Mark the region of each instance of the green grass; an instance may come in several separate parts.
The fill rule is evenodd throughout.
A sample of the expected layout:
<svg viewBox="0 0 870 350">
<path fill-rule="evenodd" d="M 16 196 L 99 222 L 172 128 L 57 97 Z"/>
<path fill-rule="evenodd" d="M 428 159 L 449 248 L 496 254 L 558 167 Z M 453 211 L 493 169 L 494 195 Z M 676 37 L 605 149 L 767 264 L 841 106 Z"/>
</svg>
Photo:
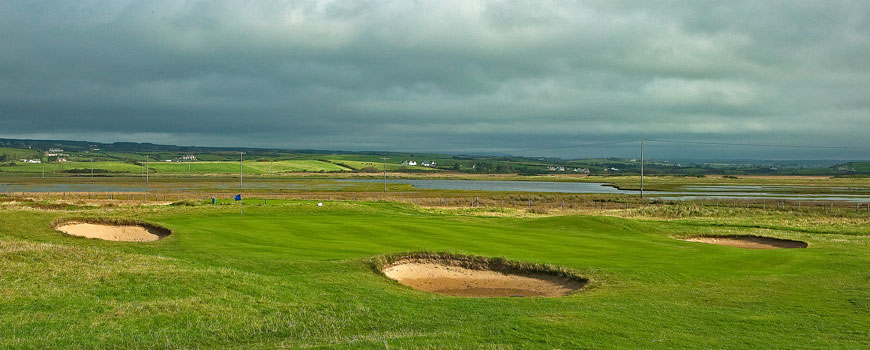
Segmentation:
<svg viewBox="0 0 870 350">
<path fill-rule="evenodd" d="M 102 152 L 101 155 L 119 160 L 120 161 L 146 161 L 150 159 L 146 155 L 133 153 L 115 152 Z"/>
<path fill-rule="evenodd" d="M 858 221 L 858 235 L 788 226 L 788 220 L 769 227 L 745 227 L 724 222 L 639 220 L 610 217 L 578 216 L 530 218 L 482 217 L 419 210 L 392 203 L 325 202 L 324 208 L 304 201 L 262 203 L 249 199 L 240 217 L 238 206 L 228 201 L 216 206 L 192 206 L 113 208 L 82 208 L 71 211 L 40 211 L 0 205 L 0 344 L 9 348 L 201 348 L 426 349 L 626 348 L 845 348 L 868 348 L 870 341 L 866 328 L 870 321 L 870 254 L 865 221 Z M 435 295 L 408 289 L 374 272 L 374 256 L 411 251 L 437 251 L 498 257 L 561 266 L 590 279 L 589 287 L 576 294 L 556 299 L 514 298 L 472 299 Z M 169 238 L 149 243 L 120 243 L 64 236 L 52 230 L 51 223 L 64 218 L 136 219 L 159 224 L 175 231 Z M 810 242 L 810 248 L 797 250 L 747 250 L 674 240 L 671 235 L 724 233 L 765 234 Z"/>
<path fill-rule="evenodd" d="M 208 174 L 233 174 L 238 175 L 240 170 L 239 162 L 193 162 L 189 163 L 177 162 L 150 162 L 146 165 L 155 171 L 155 175 L 164 174 L 182 175 L 188 173 L 189 167 L 191 174 L 197 175 Z M 249 174 L 262 174 L 260 170 L 250 166 L 250 164 L 243 164 L 243 172 Z"/>
<path fill-rule="evenodd" d="M 92 168 L 97 172 L 124 173 L 131 173 L 138 174 L 144 172 L 144 167 L 130 163 L 106 161 L 97 161 L 93 162 L 74 162 L 52 163 L 37 164 L 23 163 L 17 163 L 13 166 L 0 166 L 0 172 L 19 173 L 41 173 L 45 169 L 46 174 L 56 174 L 67 173 L 71 171 L 78 171 L 84 173 L 89 173 Z"/>
<path fill-rule="evenodd" d="M 850 163 L 845 163 L 835 167 L 839 169 L 841 167 L 848 169 L 848 171 L 860 173 L 865 174 L 870 173 L 870 162 L 848 162 Z"/>
<path fill-rule="evenodd" d="M 345 160 L 333 160 L 334 163 L 347 166 L 355 170 L 359 170 L 367 168 L 372 168 L 379 171 L 383 170 L 385 165 L 384 163 L 376 161 L 367 161 Z M 422 171 L 438 171 L 438 169 L 420 166 L 405 166 L 399 163 L 386 163 L 386 171 L 405 171 L 409 170 Z"/>
<path fill-rule="evenodd" d="M 313 160 L 289 160 L 285 161 L 269 162 L 259 162 L 253 161 L 247 162 L 243 162 L 243 172 L 250 175 L 263 174 L 295 172 L 345 171 L 346 169 L 331 163 Z M 155 170 L 160 174 L 188 174 L 188 164 L 190 164 L 190 172 L 195 175 L 210 174 L 239 174 L 239 162 L 193 162 L 189 163 L 177 162 L 163 162 L 161 163 L 148 163 L 149 167 Z"/>
<path fill-rule="evenodd" d="M 76 169 L 89 173 L 91 167 L 97 172 L 121 174 L 143 174 L 145 170 L 144 166 L 129 163 L 113 161 L 97 161 L 93 162 L 73 162 L 40 164 L 18 163 L 12 166 L 0 166 L 0 172 L 15 173 L 41 173 L 44 167 L 47 174 L 60 174 Z M 192 175 L 236 175 L 239 171 L 239 162 L 211 162 L 205 161 L 203 162 L 148 162 L 148 166 L 155 176 L 162 174 L 181 175 L 187 175 L 189 170 Z M 269 162 L 244 162 L 244 172 L 253 175 L 261 174 L 301 172 L 324 172 L 347 171 L 350 170 L 332 163 L 315 160 L 289 160 L 285 161 Z"/>
<path fill-rule="evenodd" d="M 21 159 L 40 159 L 40 155 L 37 151 L 30 149 L 14 148 L 4 147 L 0 147 L 0 159 L 4 159 L 6 161 L 17 161 Z"/>
<path fill-rule="evenodd" d="M 259 170 L 264 173 L 270 173 L 274 171 L 275 173 L 296 172 L 322 172 L 349 171 L 350 169 L 328 162 L 317 160 L 283 160 L 285 161 L 267 162 L 252 162 L 250 166 Z"/>
</svg>

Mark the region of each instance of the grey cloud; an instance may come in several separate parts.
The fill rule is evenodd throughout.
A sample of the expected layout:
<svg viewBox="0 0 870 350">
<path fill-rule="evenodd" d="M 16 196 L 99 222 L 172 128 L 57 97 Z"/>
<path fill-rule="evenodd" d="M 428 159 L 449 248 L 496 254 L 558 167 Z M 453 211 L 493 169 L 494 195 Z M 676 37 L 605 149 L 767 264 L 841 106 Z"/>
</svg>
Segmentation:
<svg viewBox="0 0 870 350">
<path fill-rule="evenodd" d="M 188 144 L 313 148 L 472 152 L 510 150 L 516 153 L 569 156 L 632 155 L 634 148 L 594 147 L 572 150 L 564 145 L 645 138 L 824 145 L 865 146 L 870 126 L 870 67 L 865 59 L 870 55 L 870 5 L 857 1 L 732 1 L 450 1 L 99 1 L 55 2 L 7 1 L 0 4 L 0 126 L 0 137 L 51 135 L 99 141 L 155 141 Z M 788 150 L 695 148 L 663 147 L 664 156 L 697 157 L 821 157 L 869 158 L 865 151 L 835 152 L 817 150 L 789 155 Z"/>
</svg>

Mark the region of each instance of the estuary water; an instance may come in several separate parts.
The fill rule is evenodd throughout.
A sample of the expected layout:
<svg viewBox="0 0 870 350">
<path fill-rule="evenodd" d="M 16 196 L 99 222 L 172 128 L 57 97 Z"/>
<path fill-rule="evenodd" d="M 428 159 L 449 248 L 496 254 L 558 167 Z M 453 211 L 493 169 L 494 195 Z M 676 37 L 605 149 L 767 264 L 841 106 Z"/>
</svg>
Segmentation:
<svg viewBox="0 0 870 350">
<path fill-rule="evenodd" d="M 477 180 L 429 180 L 407 179 L 388 179 L 386 183 L 401 184 L 409 184 L 416 188 L 423 189 L 462 190 L 491 191 L 545 192 L 568 193 L 605 193 L 610 194 L 617 193 L 632 194 L 640 191 L 621 190 L 603 183 L 579 182 L 552 182 L 530 181 L 499 181 Z M 383 183 L 383 180 L 367 179 L 350 179 L 337 181 L 350 182 L 362 182 Z"/>
<path fill-rule="evenodd" d="M 639 191 L 618 189 L 605 183 L 581 182 L 506 181 L 477 180 L 415 179 L 388 179 L 386 183 L 399 184 L 408 184 L 418 189 L 485 191 L 537 192 L 542 193 L 613 194 L 639 194 Z M 848 194 L 805 194 L 786 191 L 784 186 L 699 186 L 691 188 L 687 186 L 684 191 L 645 191 L 648 197 L 666 200 L 719 199 L 763 199 L 786 200 L 827 201 L 842 201 L 860 203 L 870 203 L 870 195 Z M 70 183 L 42 184 L 0 184 L 0 193 L 9 192 L 147 192 L 150 188 L 143 186 L 133 186 L 117 184 L 85 183 L 78 184 Z M 324 183 L 320 178 L 318 183 L 283 182 L 279 181 L 261 182 L 254 181 L 244 184 L 244 189 L 273 190 L 306 190 L 323 191 L 338 190 L 351 182 L 384 183 L 379 179 L 341 179 L 333 180 L 332 184 Z M 160 190 L 187 190 L 198 188 L 194 183 L 173 187 L 164 185 Z M 216 184 L 218 188 L 228 188 L 236 184 Z M 793 186 L 791 188 L 798 192 L 801 187 Z"/>
<path fill-rule="evenodd" d="M 386 183 L 401 184 L 409 184 L 419 189 L 462 190 L 485 191 L 540 192 L 589 194 L 639 194 L 639 191 L 618 189 L 605 183 L 579 182 L 508 181 L 464 180 L 428 180 L 406 179 L 388 179 Z M 783 192 L 771 192 L 770 186 L 720 186 L 724 188 L 714 186 L 704 186 L 704 188 L 693 188 L 688 191 L 644 191 L 647 196 L 664 200 L 721 199 L 761 199 L 823 201 L 840 201 L 864 203 L 870 203 L 870 196 L 866 195 L 832 194 L 806 194 Z M 360 182 L 383 183 L 383 180 L 371 179 L 350 179 L 337 181 L 350 182 Z M 791 186 L 796 190 L 801 187 Z M 777 190 L 782 191 L 782 187 Z"/>
</svg>

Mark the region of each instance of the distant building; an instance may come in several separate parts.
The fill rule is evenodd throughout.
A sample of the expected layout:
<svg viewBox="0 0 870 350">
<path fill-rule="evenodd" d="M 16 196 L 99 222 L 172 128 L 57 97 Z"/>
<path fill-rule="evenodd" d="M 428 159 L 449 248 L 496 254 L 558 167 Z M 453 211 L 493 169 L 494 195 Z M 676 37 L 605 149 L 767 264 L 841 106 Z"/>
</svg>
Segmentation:
<svg viewBox="0 0 870 350">
<path fill-rule="evenodd" d="M 188 155 L 183 155 L 181 158 L 181 160 L 186 161 L 196 161 L 197 159 L 195 155 L 190 154 Z"/>
<path fill-rule="evenodd" d="M 585 174 L 589 174 L 590 173 L 589 169 L 583 168 L 574 168 L 573 171 L 576 172 Z"/>
<path fill-rule="evenodd" d="M 423 161 L 422 164 L 422 166 L 427 167 L 435 167 L 437 165 L 435 161 Z"/>
<path fill-rule="evenodd" d="M 50 162 L 66 162 L 67 160 L 67 154 L 62 153 L 64 150 L 60 148 L 50 148 L 45 152 L 45 156 L 48 157 L 47 161 Z"/>
<path fill-rule="evenodd" d="M 411 166 L 417 166 L 417 162 L 412 160 L 407 160 L 402 162 L 402 165 Z"/>
<path fill-rule="evenodd" d="M 41 163 L 41 160 L 37 159 L 20 159 L 20 162 L 24 163 L 28 163 L 35 164 Z"/>
</svg>

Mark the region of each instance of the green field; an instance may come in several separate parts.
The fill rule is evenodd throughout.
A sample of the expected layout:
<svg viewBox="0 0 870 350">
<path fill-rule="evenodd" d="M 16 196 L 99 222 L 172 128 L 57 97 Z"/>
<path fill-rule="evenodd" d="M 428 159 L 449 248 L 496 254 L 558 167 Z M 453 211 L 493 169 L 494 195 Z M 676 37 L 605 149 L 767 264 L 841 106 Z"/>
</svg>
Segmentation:
<svg viewBox="0 0 870 350">
<path fill-rule="evenodd" d="M 61 174 L 73 172 L 90 173 L 91 168 L 97 173 L 124 174 L 144 174 L 145 166 L 132 163 L 109 161 L 96 161 L 94 162 L 72 162 L 39 164 L 19 163 L 12 165 L 0 166 L 0 172 L 15 173 L 30 173 L 41 174 L 44 168 L 47 174 Z M 193 175 L 237 175 L 239 171 L 239 162 L 218 162 L 200 161 L 198 162 L 150 162 L 146 164 L 154 176 L 158 176 L 162 174 L 173 175 L 185 175 L 189 172 Z M 315 160 L 286 160 L 271 162 L 243 162 L 243 172 L 250 175 L 267 174 L 277 174 L 297 172 L 338 172 L 351 170 L 332 163 Z"/>
<path fill-rule="evenodd" d="M 12 204 L 0 205 L 0 343 L 7 348 L 209 348 L 254 349 L 279 348 L 342 349 L 713 348 L 853 349 L 870 347 L 870 264 L 867 216 L 793 218 L 787 214 L 767 214 L 731 209 L 721 212 L 694 213 L 677 220 L 660 220 L 654 211 L 636 212 L 647 219 L 588 216 L 534 217 L 530 218 L 480 216 L 440 210 L 427 210 L 386 202 L 325 202 L 324 208 L 307 201 L 273 202 L 252 199 L 245 202 L 244 217 L 232 202 L 216 205 L 100 208 L 84 206 L 44 212 Z M 474 254 L 562 265 L 592 280 L 588 287 L 573 295 L 553 299 L 525 298 L 471 299 L 430 294 L 406 288 L 374 272 L 370 260 L 381 254 L 422 250 Z M 69 237 L 52 230 L 55 219 L 84 218 L 134 218 L 161 224 L 175 231 L 170 237 L 150 243 L 124 243 Z M 754 233 L 808 241 L 811 248 L 794 250 L 748 250 L 680 241 L 672 237 L 713 233 Z"/>
<path fill-rule="evenodd" d="M 250 166 L 264 173 L 308 172 L 326 172 L 347 171 L 352 170 L 329 162 L 317 160 L 283 160 L 285 161 L 265 162 L 253 162 L 249 163 Z"/>
<path fill-rule="evenodd" d="M 85 174 L 89 174 L 91 169 L 96 173 L 126 173 L 135 174 L 144 173 L 144 167 L 129 163 L 105 161 L 96 161 L 94 162 L 73 162 L 33 164 L 27 163 L 17 163 L 13 166 L 0 166 L 0 172 L 15 173 L 28 173 L 41 174 L 44 170 L 47 175 L 54 174 L 60 174 L 74 172 L 79 172 Z"/>
<path fill-rule="evenodd" d="M 334 163 L 344 165 L 356 170 L 369 169 L 375 171 L 382 171 L 386 165 L 386 171 L 407 171 L 411 170 L 418 171 L 438 171 L 438 169 L 420 166 L 405 166 L 399 163 L 385 163 L 374 161 L 366 161 L 344 160 L 333 160 Z"/>
<path fill-rule="evenodd" d="M 840 165 L 841 168 L 847 169 L 854 172 L 866 174 L 866 173 L 870 172 L 870 162 L 851 162 Z"/>
<path fill-rule="evenodd" d="M 288 161 L 264 162 L 243 162 L 243 172 L 250 175 L 263 174 L 277 174 L 291 172 L 324 172 L 347 171 L 348 169 L 326 162 L 314 160 L 286 160 Z M 148 163 L 149 168 L 155 169 L 158 174 L 187 174 L 189 165 L 191 174 L 239 174 L 239 162 L 193 162 L 189 163 L 177 162 L 165 162 L 163 163 Z"/>
<path fill-rule="evenodd" d="M 30 149 L 14 148 L 4 147 L 0 147 L 0 161 L 17 161 L 20 159 L 39 159 L 40 155 L 38 151 Z"/>
</svg>

